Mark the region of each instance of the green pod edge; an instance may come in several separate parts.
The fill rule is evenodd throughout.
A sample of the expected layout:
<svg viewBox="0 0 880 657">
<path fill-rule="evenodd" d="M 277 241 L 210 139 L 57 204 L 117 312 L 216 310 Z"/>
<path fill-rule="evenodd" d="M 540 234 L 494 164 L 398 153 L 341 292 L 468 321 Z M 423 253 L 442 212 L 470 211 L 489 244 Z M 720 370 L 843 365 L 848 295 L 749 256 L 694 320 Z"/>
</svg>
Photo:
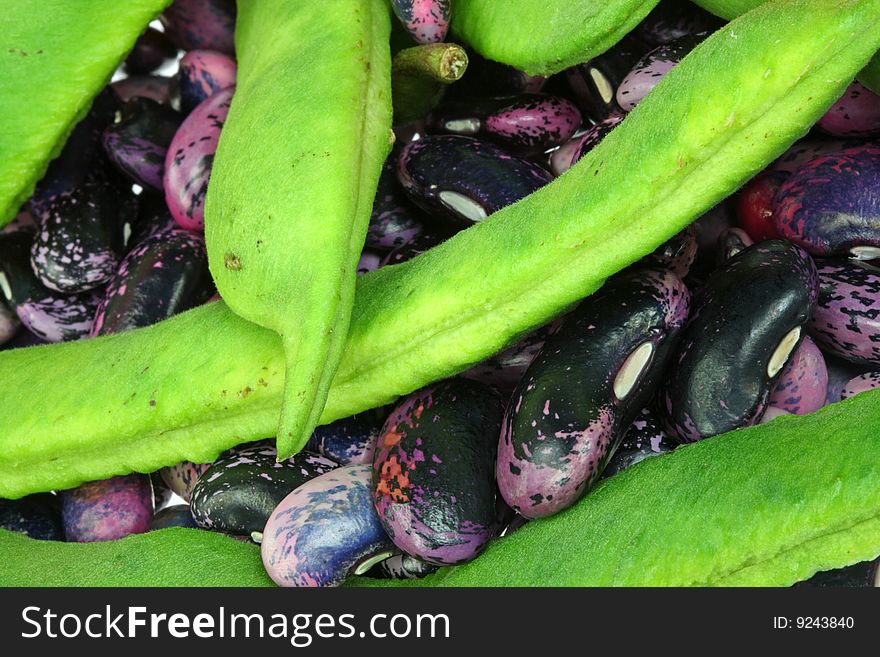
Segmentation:
<svg viewBox="0 0 880 657">
<path fill-rule="evenodd" d="M 321 420 L 326 422 L 387 403 L 431 382 L 467 369 L 596 290 L 607 277 L 653 250 L 772 161 L 812 126 L 876 49 L 880 38 L 880 0 L 850 0 L 829 5 L 800 0 L 778 0 L 733 22 L 704 42 L 677 66 L 615 131 L 572 169 L 546 187 L 406 263 L 367 274 L 358 280 L 355 308 L 343 358 Z M 13 498 L 133 471 L 149 472 L 184 459 L 204 463 L 235 444 L 274 435 L 283 381 L 283 359 L 279 337 L 233 315 L 220 301 L 144 329 L 79 342 L 14 350 L 0 354 L 0 497 Z"/>
</svg>

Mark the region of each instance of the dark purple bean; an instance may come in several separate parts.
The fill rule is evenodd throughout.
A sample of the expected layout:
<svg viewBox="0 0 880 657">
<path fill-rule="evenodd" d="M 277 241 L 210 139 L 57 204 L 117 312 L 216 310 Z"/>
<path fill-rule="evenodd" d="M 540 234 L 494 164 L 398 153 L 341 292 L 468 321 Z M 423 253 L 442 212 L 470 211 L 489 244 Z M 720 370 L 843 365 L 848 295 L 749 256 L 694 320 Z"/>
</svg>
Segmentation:
<svg viewBox="0 0 880 657">
<path fill-rule="evenodd" d="M 835 403 L 841 400 L 843 391 L 849 382 L 863 374 L 871 372 L 870 365 L 852 363 L 827 352 L 823 352 L 826 364 L 828 375 L 828 390 L 825 403 L 830 404 Z"/>
<path fill-rule="evenodd" d="M 880 372 L 872 371 L 857 376 L 847 382 L 843 387 L 840 394 L 840 399 L 846 399 L 861 393 L 880 387 Z"/>
<path fill-rule="evenodd" d="M 880 269 L 865 263 L 849 260 L 817 261 L 820 287 L 817 307 L 811 321 L 810 333 L 822 349 L 851 362 L 869 365 L 880 363 Z"/>
<path fill-rule="evenodd" d="M 529 334 L 512 346 L 482 362 L 462 374 L 464 377 L 490 385 L 500 390 L 510 391 L 522 378 L 530 364 L 541 349 L 547 337 L 557 330 L 562 321 L 558 320 L 539 328 Z"/>
<path fill-rule="evenodd" d="M 398 554 L 381 561 L 364 575 L 375 578 L 404 580 L 411 579 L 421 579 L 437 571 L 439 567 L 412 556 L 405 554 Z"/>
<path fill-rule="evenodd" d="M 623 120 L 624 116 L 620 114 L 615 114 L 587 129 L 564 144 L 550 155 L 550 168 L 555 175 L 559 176 L 580 160 L 584 155 L 597 145 L 615 127 Z"/>
<path fill-rule="evenodd" d="M 481 96 L 498 96 L 540 92 L 547 79 L 542 76 L 531 76 L 520 70 L 482 57 L 476 52 L 468 50 L 468 67 L 461 79 L 448 87 L 444 98 L 448 99 Z"/>
<path fill-rule="evenodd" d="M 208 50 L 192 50 L 181 58 L 178 78 L 180 103 L 181 109 L 185 114 L 189 113 L 207 98 L 217 92 L 235 84 L 237 68 L 236 63 L 233 59 L 224 53 Z"/>
<path fill-rule="evenodd" d="M 195 231 L 204 231 L 204 203 L 215 152 L 234 92 L 235 87 L 229 87 L 209 97 L 189 114 L 177 131 L 168 149 L 165 163 L 164 186 L 166 201 L 171 214 L 182 228 Z"/>
<path fill-rule="evenodd" d="M 619 446 L 602 471 L 602 479 L 612 476 L 648 458 L 670 452 L 676 447 L 676 443 L 664 430 L 652 410 L 645 408 L 640 413 L 627 430 Z"/>
<path fill-rule="evenodd" d="M 137 184 L 147 188 L 162 189 L 162 177 L 164 172 L 166 152 L 182 119 L 181 115 L 169 107 L 147 98 L 135 97 L 126 104 L 121 122 L 108 127 L 103 134 L 104 149 L 112 162 L 125 174 Z"/>
<path fill-rule="evenodd" d="M 160 17 L 166 33 L 179 48 L 184 50 L 205 49 L 217 50 L 230 55 L 234 54 L 234 32 L 236 13 L 234 0 L 175 0 Z"/>
<path fill-rule="evenodd" d="M 181 504 L 166 507 L 157 512 L 153 517 L 149 527 L 150 531 L 174 527 L 179 527 L 196 529 L 198 526 L 192 516 L 189 506 Z"/>
<path fill-rule="evenodd" d="M 688 314 L 690 295 L 681 280 L 669 270 L 635 270 L 614 277 L 567 316 L 558 332 L 549 337 L 512 395 L 498 449 L 496 476 L 503 499 L 520 514 L 531 519 L 551 515 L 573 505 L 595 482 L 626 431 L 654 391 Z"/>
<path fill-rule="evenodd" d="M 774 226 L 783 237 L 801 246 L 813 255 L 822 256 L 850 254 L 859 259 L 872 259 L 880 256 L 880 194 L 876 193 L 880 185 L 880 147 L 855 147 L 812 160 L 797 170 L 780 188 L 775 197 L 773 215 Z"/>
<path fill-rule="evenodd" d="M 46 540 L 63 541 L 65 537 L 61 515 L 61 505 L 60 500 L 57 496 L 50 493 L 38 493 L 15 500 L 0 499 L 0 528 L 10 531 L 21 533 L 38 540 Z"/>
<path fill-rule="evenodd" d="M 635 29 L 635 33 L 653 46 L 657 46 L 669 43 L 689 34 L 704 32 L 713 32 L 724 25 L 724 21 L 690 2 L 681 2 L 677 0 L 659 3 Z"/>
<path fill-rule="evenodd" d="M 150 473 L 150 477 L 153 491 L 154 503 L 154 509 L 158 511 L 168 506 L 173 497 L 174 493 L 167 485 L 162 478 L 160 472 L 156 472 Z"/>
<path fill-rule="evenodd" d="M 440 42 L 444 41 L 449 25 L 452 0 L 392 0 L 391 4 L 395 14 L 403 26 L 416 42 L 423 44 Z"/>
<path fill-rule="evenodd" d="M 6 302 L 0 299 L 0 346 L 8 343 L 16 334 L 20 326 L 20 322 L 14 310 L 10 308 Z"/>
<path fill-rule="evenodd" d="M 719 266 L 753 244 L 754 242 L 747 232 L 739 228 L 727 228 L 719 235 L 718 242 L 718 254 L 717 261 Z"/>
<path fill-rule="evenodd" d="M 264 529 L 261 550 L 263 563 L 269 576 L 279 585 L 308 587 L 339 586 L 349 574 L 362 574 L 397 551 L 385 532 L 373 506 L 371 476 L 373 471 L 368 464 L 343 466 L 309 481 L 286 497 L 273 512 Z"/>
<path fill-rule="evenodd" d="M 149 475 L 133 474 L 84 484 L 74 489 L 61 491 L 64 528 L 66 539 L 71 542 L 87 542 L 116 540 L 132 534 L 140 534 L 149 530 L 153 512 L 153 495 Z"/>
<path fill-rule="evenodd" d="M 150 325 L 203 303 L 215 292 L 208 268 L 207 255 L 203 238 L 197 234 L 176 228 L 155 234 L 134 247 L 123 260 L 118 270 L 110 282 L 96 312 L 92 335 L 107 335 Z"/>
<path fill-rule="evenodd" d="M 379 264 L 379 268 L 389 265 L 399 264 L 409 260 L 443 242 L 445 238 L 435 233 L 420 233 L 405 243 L 397 247 L 387 254 Z"/>
<path fill-rule="evenodd" d="M 694 310 L 682 337 L 661 392 L 661 410 L 666 429 L 681 442 L 692 442 L 759 421 L 767 406 L 771 389 L 789 358 L 799 344 L 816 304 L 818 282 L 814 262 L 800 247 L 781 240 L 757 243 L 732 258 L 714 272 L 694 300 Z"/>
<path fill-rule="evenodd" d="M 493 475 L 496 443 L 501 426 L 504 407 L 499 395 L 488 386 L 463 379 L 449 379 L 411 394 L 396 407 L 383 426 L 373 460 L 373 487 L 375 507 L 384 528 L 395 545 L 406 553 L 436 565 L 451 565 L 468 561 L 480 554 L 496 531 L 496 488 Z"/>
<path fill-rule="evenodd" d="M 162 104 L 169 104 L 172 95 L 173 80 L 167 77 L 155 75 L 148 75 L 144 76 L 134 76 L 122 79 L 113 83 L 109 86 L 124 103 L 134 98 L 146 98 Z"/>
<path fill-rule="evenodd" d="M 464 227 L 481 221 L 494 212 L 513 203 L 543 186 L 551 180 L 551 175 L 539 166 L 510 154 L 495 145 L 467 137 L 453 135 L 429 136 L 409 144 L 401 151 L 398 163 L 398 178 L 412 200 L 435 218 L 444 221 L 448 226 Z"/>
<path fill-rule="evenodd" d="M 821 156 L 837 153 L 843 150 L 864 144 L 863 140 L 853 139 L 816 138 L 815 136 L 810 136 L 795 143 L 768 168 L 769 170 L 793 173 L 805 164 Z"/>
<path fill-rule="evenodd" d="M 147 239 L 161 232 L 179 227 L 169 212 L 163 194 L 144 190 L 138 197 L 138 212 L 133 222 L 128 222 L 123 225 L 123 234 L 128 252 Z"/>
<path fill-rule="evenodd" d="M 398 152 L 394 151 L 385 161 L 379 180 L 365 243 L 366 247 L 385 252 L 395 249 L 410 241 L 423 232 L 418 210 L 412 205 L 401 188 L 397 179 L 396 167 Z"/>
<path fill-rule="evenodd" d="M 823 355 L 812 339 L 807 335 L 794 352 L 779 377 L 770 394 L 769 404 L 792 414 L 802 415 L 813 412 L 824 406 L 828 389 L 828 372 Z"/>
<path fill-rule="evenodd" d="M 166 59 L 174 58 L 177 53 L 177 49 L 166 34 L 149 26 L 146 31 L 137 39 L 133 48 L 125 59 L 124 66 L 126 71 L 135 74 L 147 74 L 160 67 Z"/>
<path fill-rule="evenodd" d="M 668 269 L 683 279 L 689 272 L 691 266 L 695 260 L 697 253 L 697 247 L 696 228 L 692 225 L 685 228 L 659 247 L 636 263 L 636 267 L 645 268 L 655 268 Z"/>
<path fill-rule="evenodd" d="M 190 501 L 193 489 L 201 476 L 212 464 L 208 463 L 198 464 L 188 461 L 184 461 L 174 465 L 162 468 L 159 472 L 162 479 L 169 488 L 186 502 Z"/>
<path fill-rule="evenodd" d="M 376 445 L 383 423 L 379 415 L 372 411 L 368 411 L 335 421 L 329 424 L 317 427 L 305 448 L 314 451 L 343 465 L 354 464 L 372 463 Z"/>
<path fill-rule="evenodd" d="M 839 137 L 867 137 L 876 135 L 880 130 L 880 97 L 862 85 L 857 81 L 853 81 L 844 93 L 817 123 L 819 128 L 831 135 Z"/>
</svg>

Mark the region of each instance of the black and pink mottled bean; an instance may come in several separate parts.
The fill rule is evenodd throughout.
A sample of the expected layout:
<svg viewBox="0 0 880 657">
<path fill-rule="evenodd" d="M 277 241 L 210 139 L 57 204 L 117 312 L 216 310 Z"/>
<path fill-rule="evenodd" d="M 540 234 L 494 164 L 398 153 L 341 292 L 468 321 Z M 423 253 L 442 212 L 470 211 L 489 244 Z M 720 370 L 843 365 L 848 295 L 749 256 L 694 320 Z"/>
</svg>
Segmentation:
<svg viewBox="0 0 880 657">
<path fill-rule="evenodd" d="M 450 565 L 467 562 L 480 554 L 496 531 L 496 488 L 493 475 L 496 446 L 504 409 L 500 396 L 488 386 L 464 379 L 449 379 L 411 394 L 398 404 L 384 424 L 373 460 L 373 501 L 383 526 L 394 544 L 404 552 L 434 565 Z"/>
<path fill-rule="evenodd" d="M 437 571 L 439 567 L 407 554 L 398 554 L 382 561 L 367 572 L 365 576 L 386 579 L 395 579 L 402 580 L 423 578 Z"/>
<path fill-rule="evenodd" d="M 843 387 L 840 394 L 840 400 L 847 399 L 861 393 L 880 387 L 880 372 L 874 371 L 870 371 L 850 379 Z"/>
<path fill-rule="evenodd" d="M 204 231 L 204 203 L 216 149 L 235 89 L 229 87 L 212 95 L 193 110 L 180 126 L 169 146 L 165 162 L 164 185 L 167 205 L 172 215 L 182 228 L 195 231 Z"/>
<path fill-rule="evenodd" d="M 696 227 L 690 225 L 656 248 L 654 252 L 645 256 L 636 263 L 636 267 L 647 268 L 660 268 L 669 270 L 684 280 L 696 258 L 698 248 L 696 233 Z"/>
<path fill-rule="evenodd" d="M 509 391 L 519 383 L 529 366 L 541 349 L 546 339 L 559 328 L 562 320 L 558 319 L 533 331 L 512 346 L 498 353 L 463 373 L 463 377 L 478 381 L 502 390 Z"/>
<path fill-rule="evenodd" d="M 824 357 L 815 343 L 810 337 L 806 335 L 783 369 L 770 394 L 769 404 L 793 414 L 802 415 L 813 412 L 824 406 L 828 389 L 828 373 Z"/>
<path fill-rule="evenodd" d="M 601 142 L 607 134 L 623 120 L 624 114 L 615 114 L 602 121 L 588 128 L 581 133 L 575 136 L 550 155 L 550 168 L 555 175 L 559 176 L 580 160 L 583 156 Z"/>
<path fill-rule="evenodd" d="M 662 427 L 660 422 L 652 410 L 645 407 L 627 430 L 619 446 L 607 463 L 601 474 L 602 479 L 612 476 L 648 458 L 670 452 L 676 447 L 676 443 Z"/>
<path fill-rule="evenodd" d="M 868 365 L 880 363 L 880 269 L 862 262 L 841 259 L 817 262 L 820 285 L 818 303 L 810 325 L 810 334 L 822 349 L 849 361 Z"/>
<path fill-rule="evenodd" d="M 236 62 L 229 56 L 220 52 L 208 50 L 192 50 L 182 57 L 178 74 L 180 103 L 182 111 L 187 114 L 209 97 L 219 91 L 235 84 L 237 69 Z"/>
<path fill-rule="evenodd" d="M 190 501 L 193 489 L 201 476 L 212 464 L 210 463 L 198 464 L 188 461 L 183 461 L 172 466 L 163 467 L 160 471 L 160 475 L 162 479 L 172 491 L 186 502 Z"/>
<path fill-rule="evenodd" d="M 156 512 L 151 521 L 149 530 L 152 531 L 174 527 L 179 527 L 195 529 L 199 528 L 192 516 L 189 505 L 180 504 L 166 507 Z"/>
<path fill-rule="evenodd" d="M 397 152 L 393 150 L 385 162 L 379 179 L 366 238 L 365 246 L 383 252 L 388 252 L 410 241 L 424 231 L 418 212 L 412 205 L 401 188 L 396 175 Z"/>
<path fill-rule="evenodd" d="M 771 389 L 793 351 L 800 342 L 815 307 L 818 291 L 816 268 L 810 256 L 798 246 L 781 240 L 759 242 L 745 249 L 714 271 L 694 301 L 694 309 L 671 364 L 661 392 L 660 409 L 666 430 L 680 442 L 692 442 L 752 424 L 760 419 L 768 404 Z M 789 350 L 777 351 L 783 343 Z"/>
<path fill-rule="evenodd" d="M 74 489 L 66 490 L 61 492 L 63 522 L 67 542 L 89 542 L 115 540 L 130 535 L 148 532 L 153 514 L 153 495 L 149 475 L 132 474 L 84 484 Z"/>
<path fill-rule="evenodd" d="M 626 76 L 620 84 L 616 92 L 616 101 L 622 110 L 629 112 L 658 84 L 660 80 L 692 50 L 709 35 L 705 32 L 694 34 L 689 34 L 669 43 L 659 46 L 645 55 Z"/>
<path fill-rule="evenodd" d="M 469 137 L 454 135 L 432 135 L 411 143 L 402 149 L 398 162 L 398 177 L 404 189 L 413 201 L 438 220 L 445 220 L 448 225 L 462 227 L 481 221 L 494 212 L 517 201 L 548 183 L 552 177 L 546 170 L 528 161 L 512 155 L 495 145 Z"/>
<path fill-rule="evenodd" d="M 836 101 L 817 123 L 819 128 L 831 135 L 839 137 L 867 137 L 876 135 L 880 130 L 880 97 L 856 81 L 852 81 L 840 99 Z"/>
<path fill-rule="evenodd" d="M 21 533 L 38 540 L 48 540 L 61 541 L 65 540 L 61 512 L 61 505 L 59 497 L 50 493 L 38 493 L 14 500 L 0 499 L 0 529 Z"/>
<path fill-rule="evenodd" d="M 178 47 L 184 50 L 205 49 L 216 50 L 230 55 L 234 54 L 234 31 L 236 15 L 235 0 L 175 0 L 171 6 L 166 9 L 160 18 L 167 34 Z"/>
<path fill-rule="evenodd" d="M 880 184 L 880 147 L 860 146 L 817 158 L 800 167 L 780 188 L 775 197 L 773 215 L 774 224 L 781 236 L 801 246 L 811 254 L 819 256 L 842 255 L 848 253 L 867 259 L 880 255 L 880 195 L 876 192 Z"/>
<path fill-rule="evenodd" d="M 723 26 L 724 21 L 690 2 L 671 1 L 659 3 L 635 29 L 635 33 L 653 46 L 657 46 L 669 43 L 687 35 L 702 32 L 713 32 Z"/>
<path fill-rule="evenodd" d="M 511 396 L 499 445 L 496 472 L 499 489 L 506 503 L 526 518 L 546 517 L 573 505 L 593 485 L 627 429 L 650 398 L 688 315 L 690 296 L 682 281 L 672 272 L 659 270 L 634 270 L 615 276 L 567 316 L 559 330 L 548 339 Z"/>
<path fill-rule="evenodd" d="M 406 242 L 395 248 L 386 255 L 379 264 L 379 269 L 388 265 L 400 264 L 407 261 L 445 241 L 445 237 L 436 233 L 428 233 L 422 232 Z"/>
<path fill-rule="evenodd" d="M 416 42 L 423 44 L 441 42 L 445 39 L 449 24 L 452 0 L 392 0 L 391 4 L 395 14 L 403 26 Z"/>
<path fill-rule="evenodd" d="M 94 316 L 93 336 L 110 334 L 150 325 L 203 303 L 215 292 L 208 268 L 206 247 L 201 235 L 179 229 L 171 229 L 154 234 L 132 248 L 109 283 Z"/>
<path fill-rule="evenodd" d="M 852 139 L 818 138 L 814 136 L 809 136 L 796 142 L 771 165 L 768 170 L 793 173 L 805 164 L 821 156 L 832 154 L 860 145 L 864 145 L 864 140 Z"/>
<path fill-rule="evenodd" d="M 718 255 L 717 260 L 719 265 L 725 262 L 750 246 L 755 243 L 745 230 L 738 228 L 728 228 L 719 235 L 718 242 Z"/>
<path fill-rule="evenodd" d="M 488 140 L 503 146 L 509 150 L 523 155 L 539 153 L 562 144 L 571 137 L 581 124 L 581 116 L 577 106 L 562 97 L 540 94 L 523 94 L 516 96 L 463 98 L 445 103 L 433 111 L 427 119 L 427 128 L 434 132 L 472 136 Z"/>
<path fill-rule="evenodd" d="M 585 117 L 597 123 L 622 112 L 615 92 L 636 64 L 649 48 L 645 42 L 633 34 L 629 34 L 604 53 L 584 63 L 573 66 L 565 71 L 565 77 L 574 99 L 582 111 Z"/>
<path fill-rule="evenodd" d="M 166 59 L 174 58 L 178 50 L 165 33 L 149 26 L 138 38 L 125 60 L 124 67 L 127 72 L 135 74 L 147 74 L 160 67 Z"/>
<path fill-rule="evenodd" d="M 367 411 L 320 426 L 315 429 L 306 447 L 343 465 L 354 464 L 371 464 L 383 422 L 379 415 L 372 411 Z"/>
<path fill-rule="evenodd" d="M 291 492 L 306 482 L 337 467 L 338 463 L 314 453 L 303 451 L 279 463 L 275 447 L 270 445 L 255 445 L 237 448 L 222 456 L 203 473 L 193 489 L 190 505 L 191 514 L 201 528 L 238 535 L 248 536 L 255 532 L 261 532 L 275 507 Z"/>
<path fill-rule="evenodd" d="M 154 509 L 157 511 L 166 507 L 172 499 L 174 494 L 164 481 L 158 471 L 150 473 L 150 477 L 153 491 L 154 501 Z"/>
<path fill-rule="evenodd" d="M 828 373 L 828 390 L 825 403 L 830 404 L 840 401 L 842 392 L 847 383 L 854 378 L 872 371 L 873 368 L 869 365 L 853 363 L 845 360 L 828 352 L 823 352 Z"/>
<path fill-rule="evenodd" d="M 371 465 L 361 464 L 341 467 L 310 480 L 286 497 L 275 509 L 264 528 L 261 549 L 263 563 L 270 578 L 281 587 L 315 587 L 338 586 L 351 574 L 374 564 L 374 560 L 387 558 L 397 551 L 385 532 L 373 505 Z"/>
<path fill-rule="evenodd" d="M 145 98 L 153 100 L 161 104 L 169 104 L 173 89 L 173 82 L 172 78 L 156 75 L 144 75 L 142 76 L 131 76 L 117 81 L 109 85 L 122 102 L 126 102 L 134 98 Z"/>
</svg>

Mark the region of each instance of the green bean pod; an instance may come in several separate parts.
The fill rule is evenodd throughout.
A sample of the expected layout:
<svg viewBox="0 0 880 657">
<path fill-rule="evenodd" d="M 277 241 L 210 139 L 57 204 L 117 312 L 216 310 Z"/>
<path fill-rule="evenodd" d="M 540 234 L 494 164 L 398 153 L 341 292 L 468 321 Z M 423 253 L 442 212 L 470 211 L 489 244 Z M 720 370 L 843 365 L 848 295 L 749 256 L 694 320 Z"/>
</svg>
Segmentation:
<svg viewBox="0 0 880 657">
<path fill-rule="evenodd" d="M 279 458 L 286 458 L 300 449 L 318 422 L 343 349 L 353 303 L 357 261 L 364 242 L 378 176 L 391 145 L 390 50 L 390 14 L 385 0 L 337 0 L 321 3 L 263 0 L 240 3 L 236 27 L 237 89 L 218 146 L 206 202 L 206 241 L 211 272 L 221 296 L 236 314 L 280 334 L 285 354 L 286 374 L 277 440 Z"/>
<path fill-rule="evenodd" d="M 467 369 L 597 289 L 607 277 L 650 252 L 766 166 L 814 125 L 880 43 L 880 0 L 845 0 L 831 4 L 799 0 L 777 0 L 730 23 L 686 56 L 600 145 L 553 183 L 408 262 L 367 274 L 358 280 L 355 307 L 344 354 L 321 419 L 326 422 L 387 403 L 433 381 Z M 274 435 L 283 379 L 282 345 L 276 335 L 234 316 L 223 303 L 214 303 L 150 327 L 94 340 L 0 352 L 0 497 L 16 497 L 133 471 L 147 472 L 183 460 L 206 462 L 231 445 Z"/>
<path fill-rule="evenodd" d="M 95 0 L 19 0 L 5 3 L 0 14 L 0 114 L 3 118 L 3 127 L 0 131 L 0 227 L 8 223 L 31 193 L 52 159 L 59 154 L 71 130 L 88 111 L 92 99 L 109 80 L 113 72 L 151 20 L 168 4 L 171 0 L 134 0 L 118 3 Z"/>
</svg>

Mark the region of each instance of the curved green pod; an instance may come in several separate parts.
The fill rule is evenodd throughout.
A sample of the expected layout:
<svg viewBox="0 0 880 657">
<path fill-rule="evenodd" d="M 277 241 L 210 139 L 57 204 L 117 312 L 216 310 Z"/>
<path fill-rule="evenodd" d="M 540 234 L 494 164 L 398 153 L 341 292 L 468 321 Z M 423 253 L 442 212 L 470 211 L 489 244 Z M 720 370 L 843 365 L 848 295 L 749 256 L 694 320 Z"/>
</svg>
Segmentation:
<svg viewBox="0 0 880 657">
<path fill-rule="evenodd" d="M 207 196 L 205 234 L 211 272 L 220 294 L 236 314 L 280 334 L 286 357 L 286 378 L 277 436 L 279 457 L 287 457 L 300 449 L 317 424 L 342 353 L 354 298 L 356 266 L 364 241 L 379 173 L 391 145 L 390 13 L 385 0 L 337 0 L 315 3 L 264 0 L 240 3 L 236 26 L 237 89 L 218 146 Z"/>
<path fill-rule="evenodd" d="M 768 0 L 690 0 L 704 9 L 724 19 L 730 20 L 739 16 L 765 3 Z"/>
<path fill-rule="evenodd" d="M 424 385 L 468 368 L 597 289 L 604 279 L 657 247 L 772 161 L 813 125 L 880 44 L 880 0 L 845 0 L 831 4 L 797 0 L 776 0 L 730 24 L 695 48 L 601 144 L 555 182 L 406 263 L 367 274 L 358 280 L 355 306 L 345 351 L 321 420 L 326 422 L 387 403 Z M 90 340 L 0 353 L 0 497 L 18 497 L 31 492 L 61 488 L 130 471 L 149 471 L 185 459 L 203 463 L 234 444 L 273 435 L 281 396 L 283 361 L 280 342 L 276 335 L 236 317 L 221 302 L 187 312 L 151 328 Z"/>
<path fill-rule="evenodd" d="M 452 30 L 454 36 L 471 46 L 482 56 L 520 69 L 531 75 L 550 75 L 587 60 L 606 51 L 630 31 L 652 10 L 659 0 L 542 0 L 538 2 L 531 0 L 456 0 L 452 14 Z"/>
<path fill-rule="evenodd" d="M 8 223 L 31 193 L 52 159 L 59 154 L 71 130 L 89 109 L 92 99 L 109 80 L 116 67 L 129 51 L 140 34 L 171 0 L 133 0 L 122 3 L 105 2 L 101 0 L 18 0 L 5 3 L 0 16 L 0 114 L 3 118 L 3 126 L 0 130 L 0 226 Z"/>
</svg>

